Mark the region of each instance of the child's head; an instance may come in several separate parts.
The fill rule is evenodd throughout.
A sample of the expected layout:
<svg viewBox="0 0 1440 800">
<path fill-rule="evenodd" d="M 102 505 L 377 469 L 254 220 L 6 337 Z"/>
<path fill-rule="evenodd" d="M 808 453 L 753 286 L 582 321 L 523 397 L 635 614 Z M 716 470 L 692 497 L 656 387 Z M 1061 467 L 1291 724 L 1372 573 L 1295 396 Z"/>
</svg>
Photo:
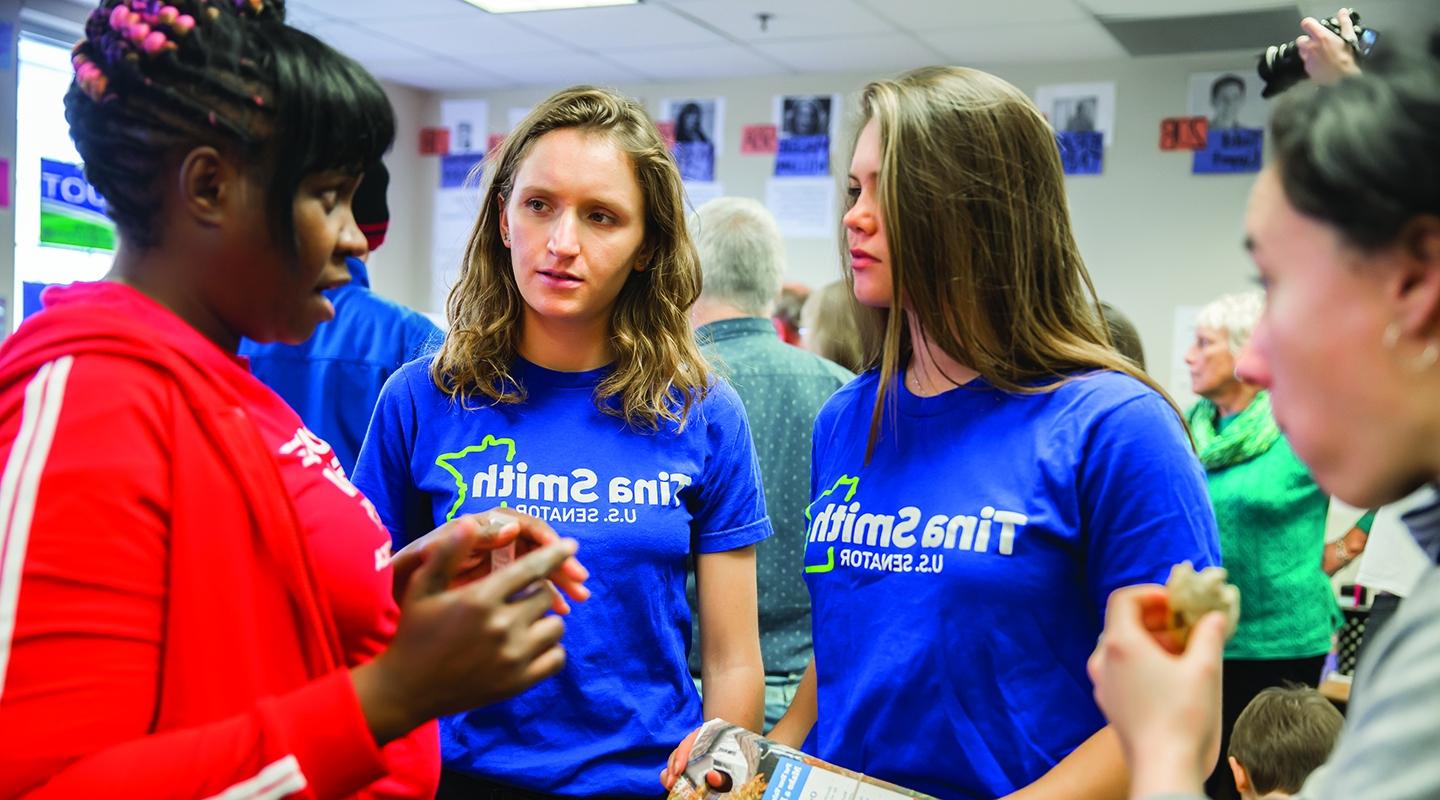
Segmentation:
<svg viewBox="0 0 1440 800">
<path fill-rule="evenodd" d="M 1229 761 L 1239 791 L 1245 798 L 1260 797 L 1273 793 L 1296 793 L 1311 773 L 1327 760 L 1340 734 L 1344 721 L 1338 710 L 1316 690 L 1306 687 L 1273 687 L 1264 690 L 1249 703 L 1235 722 L 1228 748 Z"/>
<path fill-rule="evenodd" d="M 311 36 L 284 24 L 284 0 L 104 0 L 88 18 L 84 38 L 74 48 L 75 81 L 65 99 L 67 120 L 88 177 L 105 200 L 127 251 L 142 254 L 163 246 L 181 249 L 192 263 L 200 298 L 231 331 L 256 338 L 304 339 L 315 324 L 314 284 L 338 262 L 337 251 L 365 247 L 349 213 L 349 196 L 359 175 L 378 160 L 394 139 L 394 115 L 382 88 L 364 69 Z"/>
</svg>

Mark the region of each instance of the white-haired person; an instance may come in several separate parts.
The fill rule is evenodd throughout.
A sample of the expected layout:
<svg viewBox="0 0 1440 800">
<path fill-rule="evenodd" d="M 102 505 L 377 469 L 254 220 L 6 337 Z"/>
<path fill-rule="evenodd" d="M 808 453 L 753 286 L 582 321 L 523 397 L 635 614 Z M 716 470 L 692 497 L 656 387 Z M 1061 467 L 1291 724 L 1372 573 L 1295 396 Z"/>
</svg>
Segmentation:
<svg viewBox="0 0 1440 800">
<path fill-rule="evenodd" d="M 1267 292 L 1266 309 L 1236 365 L 1242 378 L 1267 390 L 1278 425 L 1323 490 L 1358 508 L 1384 507 L 1425 485 L 1440 482 L 1440 167 L 1440 30 L 1433 30 L 1418 57 L 1378 56 L 1365 66 L 1365 75 L 1340 79 L 1335 85 L 1279 99 L 1270 124 L 1274 156 L 1254 185 L 1246 220 L 1246 241 Z M 1109 601 L 1105 630 L 1090 666 L 1097 699 L 1122 742 L 1131 771 L 1132 798 L 1197 798 L 1214 761 L 1219 728 L 1224 622 L 1218 613 L 1202 618 L 1184 645 L 1166 632 L 1167 596 L 1157 586 L 1139 586 L 1117 592 Z M 1325 767 L 1313 774 L 1297 796 L 1307 800 L 1440 798 L 1440 568 L 1440 504 L 1431 500 L 1404 518 L 1429 563 L 1419 582 L 1358 664 L 1345 732 Z M 1349 47 L 1307 20 L 1311 40 L 1343 57 Z"/>
<path fill-rule="evenodd" d="M 1236 377 L 1236 357 L 1248 340 L 1264 308 L 1263 292 L 1224 295 L 1205 306 L 1197 317 L 1194 342 L 1186 354 L 1192 389 L 1200 398 L 1187 413 L 1187 420 L 1204 468 L 1219 530 L 1222 561 L 1242 596 L 1240 626 L 1225 650 L 1221 757 L 1206 787 L 1211 798 L 1239 798 L 1223 755 L 1228 734 L 1243 709 L 1265 688 L 1290 684 L 1317 685 L 1336 625 L 1337 603 L 1322 565 L 1329 500 L 1284 438 L 1271 411 L 1269 394 L 1260 387 Z"/>
</svg>

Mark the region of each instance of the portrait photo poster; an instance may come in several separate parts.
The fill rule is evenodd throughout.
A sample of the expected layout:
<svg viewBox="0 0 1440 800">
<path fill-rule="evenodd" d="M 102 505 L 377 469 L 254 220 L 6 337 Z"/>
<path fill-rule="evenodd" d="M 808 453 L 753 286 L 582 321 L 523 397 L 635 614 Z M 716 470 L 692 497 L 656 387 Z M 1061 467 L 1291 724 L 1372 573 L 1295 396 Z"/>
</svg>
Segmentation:
<svg viewBox="0 0 1440 800">
<path fill-rule="evenodd" d="M 483 100 L 454 100 L 441 102 L 441 121 L 443 126 L 449 129 L 451 134 L 449 154 L 454 155 L 476 154 L 483 155 L 486 151 L 488 144 L 488 127 L 489 111 L 488 102 Z"/>
<path fill-rule="evenodd" d="M 660 101 L 661 111 L 660 119 L 673 124 L 674 138 L 672 150 L 683 179 L 687 182 L 713 182 L 715 178 L 715 164 L 717 156 L 723 146 L 722 137 L 724 126 L 724 97 L 704 98 L 665 98 Z"/>
<path fill-rule="evenodd" d="M 841 99 L 839 94 L 777 95 L 773 101 L 773 117 L 779 134 L 774 173 L 775 177 L 810 177 L 830 175 L 830 148 L 838 127 Z"/>
<path fill-rule="evenodd" d="M 1037 88 L 1034 101 L 1058 133 L 1078 133 L 1101 132 L 1106 147 L 1113 145 L 1115 123 L 1116 85 L 1113 81 L 1100 83 L 1044 85 Z"/>
<path fill-rule="evenodd" d="M 1260 97 L 1264 85 L 1253 67 L 1215 72 L 1196 73 L 1189 76 L 1187 96 L 1187 112 L 1189 116 L 1203 116 L 1207 118 L 1209 131 L 1240 128 L 1251 129 L 1264 129 L 1266 121 L 1268 102 Z"/>
<path fill-rule="evenodd" d="M 707 142 L 713 145 L 718 153 L 723 147 L 725 97 L 708 97 L 704 98 L 665 98 L 660 101 L 660 119 L 671 121 L 675 124 L 676 143 Z"/>
<path fill-rule="evenodd" d="M 794 94 L 773 96 L 773 119 L 781 139 L 799 136 L 826 135 L 833 140 L 837 134 L 842 112 L 842 98 L 840 94 Z"/>
<path fill-rule="evenodd" d="M 1194 152 L 1192 164 L 1192 174 L 1228 174 L 1257 172 L 1262 168 L 1264 132 L 1268 109 L 1266 101 L 1260 96 L 1264 85 L 1253 68 L 1192 74 L 1188 80 L 1187 109 L 1190 116 L 1203 116 L 1209 121 L 1206 148 Z"/>
</svg>

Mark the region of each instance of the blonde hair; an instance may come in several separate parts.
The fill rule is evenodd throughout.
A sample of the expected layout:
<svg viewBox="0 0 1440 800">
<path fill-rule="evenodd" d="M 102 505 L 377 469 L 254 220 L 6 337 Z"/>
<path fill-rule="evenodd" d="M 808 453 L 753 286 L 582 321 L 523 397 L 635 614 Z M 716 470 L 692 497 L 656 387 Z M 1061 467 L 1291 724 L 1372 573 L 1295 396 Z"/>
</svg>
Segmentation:
<svg viewBox="0 0 1440 800">
<path fill-rule="evenodd" d="M 663 419 L 682 428 L 692 405 L 705 396 L 711 376 L 690 329 L 686 313 L 700 293 L 701 276 L 697 254 L 685 227 L 681 176 L 655 125 L 636 102 L 602 89 L 580 85 L 559 92 L 534 109 L 486 160 L 481 209 L 467 245 L 459 276 L 446 301 L 449 332 L 431 367 L 431 377 L 440 389 L 465 407 L 478 396 L 500 405 L 524 402 L 526 390 L 510 372 L 519 352 L 525 304 L 515 281 L 509 251 L 502 241 L 499 224 L 504 198 L 510 193 L 515 175 L 537 140 L 553 130 L 572 129 L 609 138 L 630 160 L 644 200 L 644 238 L 637 255 L 645 269 L 631 272 L 620 292 L 611 317 L 611 347 L 615 357 L 613 371 L 596 387 L 595 402 L 600 411 L 625 419 L 632 426 L 658 429 Z"/>
<path fill-rule="evenodd" d="M 860 329 L 856 320 L 860 307 L 846 281 L 838 280 L 812 292 L 801 308 L 802 331 L 808 347 L 815 353 L 840 365 L 853 372 L 859 372 L 863 367 L 863 350 Z"/>
<path fill-rule="evenodd" d="M 1084 372 L 1107 370 L 1132 376 L 1163 396 L 1181 419 L 1180 410 L 1158 384 L 1113 349 L 1106 327 L 1096 310 L 1099 301 L 1071 231 L 1060 159 L 1053 129 L 1025 94 L 997 77 L 972 69 L 936 66 L 917 69 L 895 79 L 871 82 L 862 93 L 862 117 L 878 122 L 881 145 L 878 201 L 888 242 L 894 307 L 915 316 L 928 339 L 950 356 L 973 369 L 998 389 L 1021 394 L 1053 391 Z M 866 460 L 873 451 L 888 394 L 913 345 L 901 313 L 871 308 L 864 314 L 883 331 L 866 354 L 865 366 L 881 368 Z M 852 285 L 854 278 L 846 259 L 846 278 Z"/>
</svg>

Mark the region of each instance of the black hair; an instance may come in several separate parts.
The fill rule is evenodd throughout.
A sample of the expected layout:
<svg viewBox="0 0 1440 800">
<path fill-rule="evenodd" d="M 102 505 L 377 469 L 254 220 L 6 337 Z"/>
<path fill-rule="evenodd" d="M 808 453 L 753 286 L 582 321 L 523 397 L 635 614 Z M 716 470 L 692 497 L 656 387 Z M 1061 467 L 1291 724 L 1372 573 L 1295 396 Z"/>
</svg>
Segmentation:
<svg viewBox="0 0 1440 800">
<path fill-rule="evenodd" d="M 1247 88 L 1243 79 L 1236 75 L 1232 74 L 1225 74 L 1214 80 L 1211 85 L 1210 94 L 1212 103 L 1216 99 L 1221 88 L 1229 83 L 1238 86 L 1243 93 Z"/>
<path fill-rule="evenodd" d="M 1293 90 L 1278 101 L 1270 125 L 1282 187 L 1290 203 L 1303 214 L 1335 227 L 1349 243 L 1364 250 L 1381 249 L 1397 241 L 1410 221 L 1421 214 L 1440 214 L 1440 31 L 1431 33 L 1427 52 L 1419 54 L 1380 52 L 1366 62 L 1364 74 L 1312 91 Z"/>
<path fill-rule="evenodd" d="M 359 65 L 308 34 L 286 25 L 284 0 L 103 0 L 87 21 L 85 38 L 74 49 L 77 77 L 65 98 L 67 120 L 89 180 L 106 200 L 109 213 L 126 241 L 143 248 L 157 244 L 161 235 L 156 218 L 163 196 L 165 178 L 183 155 L 199 146 L 210 146 L 246 162 L 267 187 L 266 207 L 272 236 L 282 246 L 294 249 L 293 202 L 301 182 L 315 173 L 336 170 L 360 174 L 394 143 L 395 115 L 379 83 Z"/>
</svg>

